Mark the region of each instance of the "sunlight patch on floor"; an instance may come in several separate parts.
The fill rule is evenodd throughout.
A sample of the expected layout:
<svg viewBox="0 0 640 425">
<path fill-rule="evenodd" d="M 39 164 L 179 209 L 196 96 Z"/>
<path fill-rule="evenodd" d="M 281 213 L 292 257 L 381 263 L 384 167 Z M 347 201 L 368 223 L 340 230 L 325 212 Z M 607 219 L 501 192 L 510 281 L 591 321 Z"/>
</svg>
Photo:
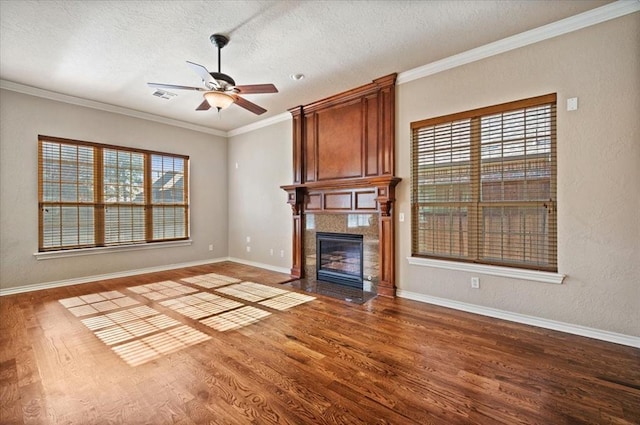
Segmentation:
<svg viewBox="0 0 640 425">
<path fill-rule="evenodd" d="M 151 300 L 159 300 L 196 292 L 198 291 L 191 287 L 172 281 L 164 281 L 161 282 L 131 287 L 127 289 Z"/>
<path fill-rule="evenodd" d="M 111 346 L 117 344 L 142 336 L 148 335 L 161 330 L 182 324 L 176 320 L 162 314 L 144 319 L 136 320 L 95 332 L 96 336 L 107 345 Z"/>
<path fill-rule="evenodd" d="M 210 336 L 191 328 L 172 318 L 146 305 L 139 306 L 109 313 L 96 315 L 82 319 L 81 322 L 128 364 L 132 366 L 136 366 L 160 357 L 164 354 L 177 351 L 188 346 L 211 338 Z M 71 305 L 68 310 L 95 305 L 77 305 L 78 300 L 66 299 L 60 300 L 61 304 Z M 103 302 L 96 295 L 102 294 L 91 294 L 79 298 L 83 300 Z"/>
<path fill-rule="evenodd" d="M 129 309 L 84 319 L 80 320 L 91 330 L 96 330 L 122 323 L 159 314 L 159 312 L 147 306 L 141 306 Z"/>
<path fill-rule="evenodd" d="M 200 292 L 192 295 L 185 296 L 175 299 L 167 300 L 160 303 L 162 305 L 193 319 L 199 319 L 226 311 L 243 306 L 242 303 L 212 294 Z"/>
<path fill-rule="evenodd" d="M 259 302 L 259 304 L 270 308 L 282 311 L 302 304 L 310 301 L 315 299 L 315 297 L 298 293 L 291 292 L 284 295 L 279 296 L 265 301 Z"/>
<path fill-rule="evenodd" d="M 172 329 L 137 340 L 113 347 L 113 351 L 121 357 L 125 362 L 131 366 L 137 366 L 204 341 L 210 340 L 211 336 L 185 325 Z"/>
<path fill-rule="evenodd" d="M 235 278 L 214 273 L 207 274 L 180 279 L 183 281 L 189 283 L 208 289 L 214 288 L 240 282 L 240 279 Z"/>
<path fill-rule="evenodd" d="M 245 307 L 205 319 L 204 319 L 199 322 L 221 332 L 238 329 L 257 322 L 261 319 L 270 315 L 272 313 L 250 306 L 245 306 Z"/>
<path fill-rule="evenodd" d="M 57 300 L 71 313 L 78 318 L 99 339 L 129 365 L 136 366 L 210 339 L 210 335 L 199 331 L 118 291 L 106 291 Z M 152 302 L 158 301 L 161 306 L 220 332 L 241 329 L 273 314 L 270 312 L 221 295 L 225 295 L 252 303 L 256 302 L 265 307 L 282 311 L 315 299 L 311 296 L 253 282 L 243 281 L 232 277 L 212 273 L 180 279 L 186 283 L 217 291 L 220 295 L 201 291 L 190 286 L 170 280 L 124 288 Z"/>
<path fill-rule="evenodd" d="M 285 290 L 280 289 L 252 282 L 243 282 L 238 284 L 216 289 L 217 292 L 232 296 L 238 298 L 253 302 L 259 301 L 290 292 Z"/>
<path fill-rule="evenodd" d="M 89 294 L 81 296 L 68 298 L 59 300 L 59 303 L 68 309 L 74 316 L 79 317 L 117 309 L 138 304 L 139 302 L 131 298 L 126 296 L 118 291 L 108 291 L 99 293 Z"/>
</svg>

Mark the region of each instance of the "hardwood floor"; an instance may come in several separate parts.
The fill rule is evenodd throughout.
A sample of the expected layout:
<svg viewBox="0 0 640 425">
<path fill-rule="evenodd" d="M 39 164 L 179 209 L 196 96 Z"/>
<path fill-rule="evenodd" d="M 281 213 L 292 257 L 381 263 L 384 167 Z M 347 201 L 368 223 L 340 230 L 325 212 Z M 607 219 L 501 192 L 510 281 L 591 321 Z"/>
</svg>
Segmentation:
<svg viewBox="0 0 640 425">
<path fill-rule="evenodd" d="M 0 301 L 0 423 L 5 424 L 370 424 L 640 424 L 640 350 L 634 348 L 493 319 L 403 299 L 376 298 L 360 305 L 308 293 L 316 299 L 290 297 L 302 291 L 281 284 L 288 276 L 229 262 L 2 297 Z M 211 273 L 246 280 L 291 292 L 281 294 L 260 286 L 238 286 L 219 292 L 236 284 L 215 278 L 180 280 Z M 174 284 L 150 285 L 171 280 Z M 280 302 L 263 303 L 283 296 Z"/>
</svg>

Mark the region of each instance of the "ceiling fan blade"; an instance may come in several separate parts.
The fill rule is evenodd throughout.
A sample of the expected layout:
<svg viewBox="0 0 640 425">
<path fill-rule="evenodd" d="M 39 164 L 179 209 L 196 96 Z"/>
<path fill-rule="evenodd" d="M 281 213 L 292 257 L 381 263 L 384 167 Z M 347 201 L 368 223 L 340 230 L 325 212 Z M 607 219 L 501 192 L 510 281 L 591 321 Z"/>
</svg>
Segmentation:
<svg viewBox="0 0 640 425">
<path fill-rule="evenodd" d="M 236 95 L 235 97 L 234 95 L 235 103 L 237 105 L 245 109 L 258 115 L 260 115 L 266 112 L 267 110 L 241 97 Z"/>
<path fill-rule="evenodd" d="M 206 110 L 210 109 L 210 105 L 207 101 L 206 98 L 196 109 L 197 111 Z"/>
<path fill-rule="evenodd" d="M 239 93 L 244 94 L 250 94 L 271 93 L 277 93 L 278 91 L 276 87 L 272 84 L 255 84 L 253 85 L 241 85 L 235 86 Z"/>
<path fill-rule="evenodd" d="M 197 73 L 208 87 L 212 87 L 219 88 L 218 82 L 211 76 L 209 72 L 204 66 L 188 61 L 186 62 L 192 70 Z"/>
<path fill-rule="evenodd" d="M 153 88 L 170 89 L 190 90 L 199 91 L 206 91 L 206 89 L 204 88 L 193 87 L 189 86 L 175 85 L 159 83 L 147 83 L 148 86 Z"/>
</svg>

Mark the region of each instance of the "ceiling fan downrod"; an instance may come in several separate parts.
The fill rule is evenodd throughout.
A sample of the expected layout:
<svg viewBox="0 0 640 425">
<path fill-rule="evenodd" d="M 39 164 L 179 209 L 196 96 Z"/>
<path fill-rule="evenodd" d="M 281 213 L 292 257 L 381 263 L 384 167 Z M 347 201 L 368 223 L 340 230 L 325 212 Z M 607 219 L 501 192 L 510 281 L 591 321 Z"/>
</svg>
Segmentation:
<svg viewBox="0 0 640 425">
<path fill-rule="evenodd" d="M 230 39 L 226 36 L 221 34 L 212 34 L 210 37 L 210 41 L 215 45 L 217 46 L 218 52 L 218 73 L 221 73 L 221 49 L 227 45 Z"/>
</svg>

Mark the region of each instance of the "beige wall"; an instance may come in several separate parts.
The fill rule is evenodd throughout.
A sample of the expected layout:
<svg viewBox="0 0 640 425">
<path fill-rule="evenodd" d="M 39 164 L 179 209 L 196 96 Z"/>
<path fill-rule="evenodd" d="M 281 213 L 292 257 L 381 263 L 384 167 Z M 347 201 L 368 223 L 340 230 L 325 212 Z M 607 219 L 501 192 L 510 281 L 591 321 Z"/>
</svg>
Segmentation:
<svg viewBox="0 0 640 425">
<path fill-rule="evenodd" d="M 407 220 L 397 223 L 397 284 L 400 290 L 428 297 L 435 297 L 612 332 L 640 336 L 640 118 L 640 14 L 636 13 L 589 28 L 397 86 L 397 119 L 396 123 L 397 165 L 396 174 L 404 179 L 398 187 L 396 212 L 404 212 Z M 554 92 L 558 93 L 558 170 L 559 272 L 568 276 L 560 285 L 409 265 L 406 258 L 410 256 L 410 122 L 427 118 Z M 291 124 L 282 123 L 233 138 L 230 142 L 230 255 L 276 265 L 267 252 L 279 232 L 290 232 L 290 211 L 280 206 L 286 199 L 275 187 L 292 181 L 290 156 L 291 142 Z M 257 197 L 266 203 L 263 210 L 246 209 L 242 206 Z M 579 110 L 566 112 L 565 102 L 568 97 L 579 97 Z M 262 177 L 253 185 L 245 169 L 260 171 Z M 481 290 L 470 289 L 470 276 L 480 276 Z M 245 253 L 245 236 L 252 236 L 252 253 Z M 235 158 L 240 158 L 239 170 L 233 170 Z M 280 241 L 289 250 L 288 237 Z M 268 202 L 267 192 L 275 202 Z M 289 266 L 289 261 L 277 265 Z"/>
<path fill-rule="evenodd" d="M 2 90 L 0 96 L 0 287 L 5 289 L 146 268 L 201 261 L 227 255 L 227 143 L 226 138 L 107 112 Z M 103 254 L 58 259 L 38 260 L 32 255 L 38 250 L 37 145 L 38 134 L 190 155 L 191 232 L 193 244 L 188 246 Z M 209 244 L 214 244 L 214 252 L 208 250 Z"/>
<path fill-rule="evenodd" d="M 559 272 L 568 275 L 563 284 L 558 285 L 409 265 L 405 259 L 411 255 L 410 236 L 410 220 L 398 224 L 399 288 L 411 292 L 640 337 L 640 13 L 631 15 L 398 86 L 397 97 L 397 175 L 403 178 L 398 191 L 397 211 L 410 215 L 410 122 L 427 118 L 554 92 L 558 94 L 557 136 L 558 144 L 558 249 Z M 579 110 L 566 112 L 566 98 L 579 97 Z M 470 278 L 480 276 L 481 290 L 470 290 Z"/>
<path fill-rule="evenodd" d="M 282 122 L 246 133 L 231 137 L 229 143 L 229 256 L 286 270 L 290 270 L 291 265 L 292 213 L 287 201 L 287 194 L 279 186 L 292 183 L 292 120 Z M 251 237 L 251 243 L 246 242 L 247 237 Z M 252 249 L 249 253 L 246 249 L 247 245 Z"/>
</svg>

